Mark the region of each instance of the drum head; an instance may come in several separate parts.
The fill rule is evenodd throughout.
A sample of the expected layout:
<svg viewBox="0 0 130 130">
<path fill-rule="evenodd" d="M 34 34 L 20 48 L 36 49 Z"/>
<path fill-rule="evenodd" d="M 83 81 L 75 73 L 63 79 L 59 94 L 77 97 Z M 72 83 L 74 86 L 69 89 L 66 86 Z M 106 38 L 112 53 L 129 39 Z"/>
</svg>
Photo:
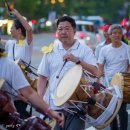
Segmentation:
<svg viewBox="0 0 130 130">
<path fill-rule="evenodd" d="M 81 65 L 77 65 L 75 66 L 68 71 L 63 77 L 59 83 L 57 88 L 55 92 L 54 93 L 54 101 L 56 106 L 60 106 L 64 104 L 72 95 L 75 91 L 76 89 L 77 88 L 82 76 L 82 67 Z"/>
<path fill-rule="evenodd" d="M 124 82 L 123 77 L 121 73 L 116 73 L 112 78 L 111 83 L 110 83 L 112 86 L 117 85 L 121 91 L 122 89 L 123 91 Z"/>
</svg>

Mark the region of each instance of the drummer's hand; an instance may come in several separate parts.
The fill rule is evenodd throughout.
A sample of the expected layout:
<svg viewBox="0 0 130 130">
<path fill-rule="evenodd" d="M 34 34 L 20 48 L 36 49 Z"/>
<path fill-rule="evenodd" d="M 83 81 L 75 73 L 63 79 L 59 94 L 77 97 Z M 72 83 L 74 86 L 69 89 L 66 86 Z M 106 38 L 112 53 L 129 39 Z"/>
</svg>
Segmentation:
<svg viewBox="0 0 130 130">
<path fill-rule="evenodd" d="M 51 113 L 51 114 L 53 117 L 54 118 L 55 118 L 58 124 L 63 128 L 64 126 L 64 117 L 63 113 L 60 113 L 52 110 Z"/>
<path fill-rule="evenodd" d="M 79 60 L 79 58 L 74 56 L 74 55 L 70 53 L 65 55 L 64 54 L 63 60 L 66 61 L 64 60 L 75 62 L 73 63 L 77 63 Z"/>
</svg>

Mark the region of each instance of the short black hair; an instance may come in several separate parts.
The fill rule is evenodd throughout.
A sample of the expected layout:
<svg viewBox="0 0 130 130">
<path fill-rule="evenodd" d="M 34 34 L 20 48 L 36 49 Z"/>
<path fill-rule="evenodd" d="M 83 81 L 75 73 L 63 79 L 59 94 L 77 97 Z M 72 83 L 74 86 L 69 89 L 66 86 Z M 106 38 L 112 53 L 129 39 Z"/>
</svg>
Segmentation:
<svg viewBox="0 0 130 130">
<path fill-rule="evenodd" d="M 14 24 L 17 30 L 18 29 L 20 28 L 23 36 L 26 37 L 26 30 L 18 19 L 15 19 L 14 22 Z"/>
<path fill-rule="evenodd" d="M 71 25 L 73 28 L 74 29 L 76 29 L 76 24 L 74 19 L 68 16 L 64 16 L 62 17 L 57 20 L 57 28 L 60 22 L 63 22 L 68 21 Z"/>
</svg>

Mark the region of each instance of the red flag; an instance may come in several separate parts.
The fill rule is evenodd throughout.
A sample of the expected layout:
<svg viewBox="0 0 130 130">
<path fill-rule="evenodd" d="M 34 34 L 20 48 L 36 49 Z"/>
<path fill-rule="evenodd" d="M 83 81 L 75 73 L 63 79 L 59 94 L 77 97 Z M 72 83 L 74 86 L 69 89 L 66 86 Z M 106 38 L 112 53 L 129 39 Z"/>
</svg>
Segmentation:
<svg viewBox="0 0 130 130">
<path fill-rule="evenodd" d="M 121 22 L 121 26 L 125 26 L 127 20 L 128 19 L 124 18 L 123 19 Z"/>
</svg>

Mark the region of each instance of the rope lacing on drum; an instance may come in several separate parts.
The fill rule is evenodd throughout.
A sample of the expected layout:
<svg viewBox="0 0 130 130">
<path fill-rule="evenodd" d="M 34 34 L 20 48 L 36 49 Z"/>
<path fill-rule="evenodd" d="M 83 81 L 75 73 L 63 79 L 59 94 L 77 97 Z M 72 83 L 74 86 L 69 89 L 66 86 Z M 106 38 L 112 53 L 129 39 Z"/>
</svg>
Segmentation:
<svg viewBox="0 0 130 130">
<path fill-rule="evenodd" d="M 74 115 L 78 116 L 81 120 L 85 121 L 85 115 L 87 111 L 87 110 L 82 107 L 83 108 L 79 107 L 81 108 L 77 107 L 77 106 L 75 107 L 79 109 L 78 110 L 74 109 L 76 110 L 69 108 L 65 108 L 64 110 L 69 113 L 73 115 L 74 117 Z"/>
<path fill-rule="evenodd" d="M 94 105 L 102 109 L 103 110 L 107 109 L 102 105 L 97 102 L 94 104 Z M 88 98 L 92 98 L 88 92 L 87 93 L 86 89 L 84 89 L 83 85 L 80 85 L 80 86 L 85 93 L 90 97 Z M 88 103 L 87 101 L 86 103 Z M 94 98 L 94 100 L 95 100 L 95 99 Z"/>
</svg>

